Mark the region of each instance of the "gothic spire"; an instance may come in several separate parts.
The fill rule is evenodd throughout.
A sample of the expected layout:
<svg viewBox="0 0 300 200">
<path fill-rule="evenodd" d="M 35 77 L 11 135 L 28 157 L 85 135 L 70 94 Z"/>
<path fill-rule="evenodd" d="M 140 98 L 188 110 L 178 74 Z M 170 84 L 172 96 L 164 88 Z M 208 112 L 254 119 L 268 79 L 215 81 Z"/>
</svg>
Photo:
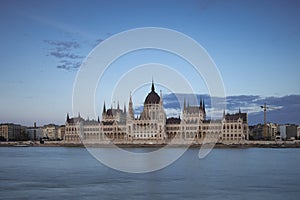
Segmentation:
<svg viewBox="0 0 300 200">
<path fill-rule="evenodd" d="M 132 96 L 130 91 L 130 95 L 129 104 L 132 104 Z"/>
<path fill-rule="evenodd" d="M 154 92 L 155 90 L 153 78 L 152 79 L 152 84 L 151 91 Z"/>
<path fill-rule="evenodd" d="M 162 90 L 160 90 L 160 102 L 161 106 L 163 103 L 162 94 Z"/>
<path fill-rule="evenodd" d="M 105 102 L 104 100 L 103 111 L 103 113 L 106 113 L 106 109 Z"/>
<path fill-rule="evenodd" d="M 69 114 L 68 112 L 67 114 L 67 122 L 69 122 L 70 121 Z"/>
<path fill-rule="evenodd" d="M 203 109 L 203 99 L 200 98 L 200 107 L 198 108 Z"/>
<path fill-rule="evenodd" d="M 133 109 L 132 96 L 130 92 L 129 106 L 128 110 L 127 117 L 132 120 L 134 119 L 134 113 Z"/>
</svg>

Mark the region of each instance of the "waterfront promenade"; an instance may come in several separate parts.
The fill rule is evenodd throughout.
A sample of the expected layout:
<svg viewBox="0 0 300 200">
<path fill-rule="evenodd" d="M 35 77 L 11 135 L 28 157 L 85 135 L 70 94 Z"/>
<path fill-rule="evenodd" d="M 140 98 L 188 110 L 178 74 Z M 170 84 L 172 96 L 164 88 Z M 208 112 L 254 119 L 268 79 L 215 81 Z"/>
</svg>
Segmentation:
<svg viewBox="0 0 300 200">
<path fill-rule="evenodd" d="M 214 148 L 300 148 L 300 140 L 288 141 L 255 141 L 251 140 L 249 141 L 245 141 L 245 142 L 241 144 L 227 143 L 229 144 L 223 143 L 219 143 L 215 144 Z M 91 147 L 95 146 L 96 147 L 114 147 L 114 144 L 91 144 L 85 145 L 81 143 L 64 143 L 64 141 L 44 141 L 44 144 L 42 144 L 38 141 L 9 141 L 7 142 L 0 142 L 0 147 L 10 146 L 21 147 L 27 146 L 32 147 L 85 147 L 83 146 Z M 119 147 L 130 148 L 130 147 L 134 148 L 139 147 L 153 147 L 157 148 L 166 146 L 168 144 L 146 144 L 148 143 L 133 144 L 123 143 L 125 144 L 120 143 L 122 144 L 115 144 Z M 184 147 L 188 145 L 186 144 L 173 144 L 168 146 L 172 147 Z M 203 145 L 199 143 L 197 144 L 191 144 L 190 147 L 193 148 L 199 148 Z"/>
</svg>

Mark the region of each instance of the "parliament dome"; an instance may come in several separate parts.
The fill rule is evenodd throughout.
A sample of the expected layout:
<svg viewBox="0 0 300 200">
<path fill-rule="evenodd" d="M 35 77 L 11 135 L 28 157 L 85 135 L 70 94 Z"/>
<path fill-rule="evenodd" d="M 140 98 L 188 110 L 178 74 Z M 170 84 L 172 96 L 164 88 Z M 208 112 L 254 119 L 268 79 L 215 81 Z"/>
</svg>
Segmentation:
<svg viewBox="0 0 300 200">
<path fill-rule="evenodd" d="M 148 94 L 145 100 L 144 104 L 159 104 L 160 100 L 160 99 L 159 95 L 155 92 L 154 83 L 152 82 L 151 92 Z"/>
</svg>

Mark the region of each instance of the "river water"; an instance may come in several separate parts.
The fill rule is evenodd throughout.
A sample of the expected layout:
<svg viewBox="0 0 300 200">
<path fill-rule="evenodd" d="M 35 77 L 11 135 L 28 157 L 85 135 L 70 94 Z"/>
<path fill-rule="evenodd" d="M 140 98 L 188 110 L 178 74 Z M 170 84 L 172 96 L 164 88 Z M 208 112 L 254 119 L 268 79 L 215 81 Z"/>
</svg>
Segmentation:
<svg viewBox="0 0 300 200">
<path fill-rule="evenodd" d="M 247 149 L 214 149 L 206 158 L 199 160 L 198 155 L 199 149 L 189 149 L 181 158 L 171 165 L 159 171 L 142 174 L 132 174 L 116 171 L 101 164 L 89 154 L 85 148 L 45 147 L 0 147 L 0 199 L 102 199 L 223 199 L 264 199 L 279 199 L 299 199 L 300 195 L 300 149 L 251 148 Z M 146 149 L 136 149 L 142 153 L 150 150 Z"/>
</svg>

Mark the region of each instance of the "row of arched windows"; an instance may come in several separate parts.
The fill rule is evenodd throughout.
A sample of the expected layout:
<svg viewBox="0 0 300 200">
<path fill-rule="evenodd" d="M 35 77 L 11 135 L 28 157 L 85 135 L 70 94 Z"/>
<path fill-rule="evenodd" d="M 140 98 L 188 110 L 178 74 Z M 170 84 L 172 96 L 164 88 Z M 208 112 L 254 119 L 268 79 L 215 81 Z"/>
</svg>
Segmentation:
<svg viewBox="0 0 300 200">
<path fill-rule="evenodd" d="M 239 124 L 240 125 L 234 124 L 235 125 L 231 124 L 232 125 L 227 124 L 227 126 L 223 125 L 223 129 L 241 129 L 241 125 Z"/>
</svg>

